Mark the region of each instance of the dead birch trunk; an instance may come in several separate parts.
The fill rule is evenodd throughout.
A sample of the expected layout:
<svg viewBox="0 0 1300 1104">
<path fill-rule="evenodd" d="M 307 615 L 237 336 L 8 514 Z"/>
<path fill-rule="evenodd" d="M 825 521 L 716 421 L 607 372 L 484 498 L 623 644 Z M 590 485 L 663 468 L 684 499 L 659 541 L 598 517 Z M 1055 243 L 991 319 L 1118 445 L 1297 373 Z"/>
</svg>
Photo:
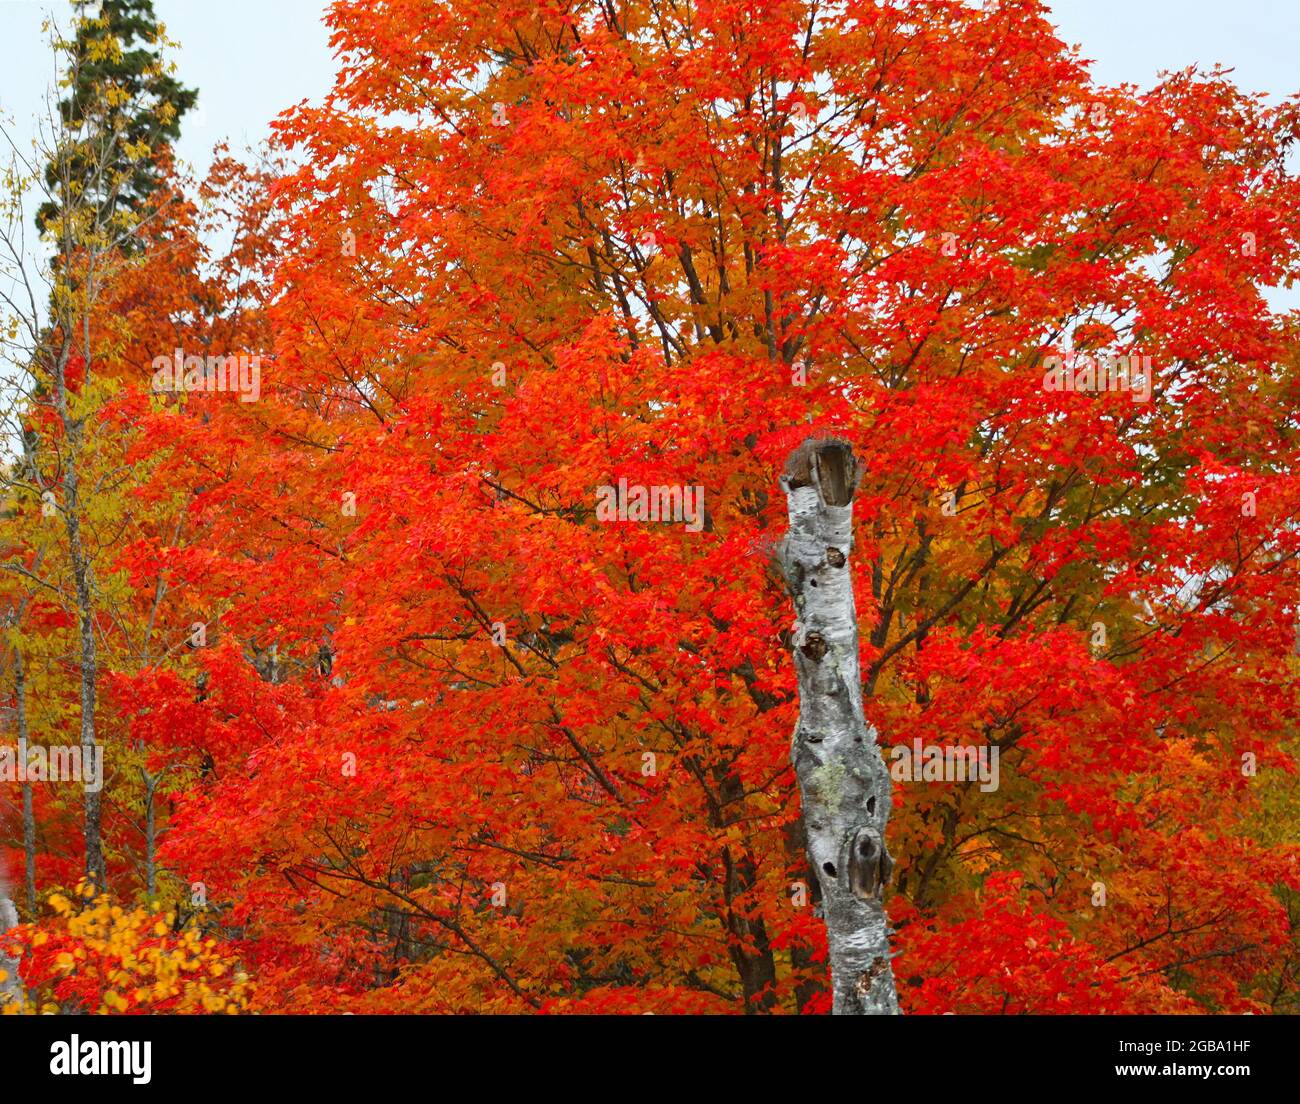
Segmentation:
<svg viewBox="0 0 1300 1104">
<path fill-rule="evenodd" d="M 781 484 L 787 496 L 790 529 L 779 550 L 780 564 L 796 608 L 794 655 L 800 698 L 800 713 L 792 744 L 792 761 L 800 786 L 809 860 L 819 880 L 829 944 L 834 1014 L 899 1014 L 881 894 L 893 867 L 884 842 L 890 803 L 890 778 L 875 741 L 876 732 L 865 726 L 858 655 L 858 628 L 848 560 L 852 543 L 852 502 L 859 474 L 850 444 L 830 438 L 808 440 L 791 454 Z"/>
</svg>

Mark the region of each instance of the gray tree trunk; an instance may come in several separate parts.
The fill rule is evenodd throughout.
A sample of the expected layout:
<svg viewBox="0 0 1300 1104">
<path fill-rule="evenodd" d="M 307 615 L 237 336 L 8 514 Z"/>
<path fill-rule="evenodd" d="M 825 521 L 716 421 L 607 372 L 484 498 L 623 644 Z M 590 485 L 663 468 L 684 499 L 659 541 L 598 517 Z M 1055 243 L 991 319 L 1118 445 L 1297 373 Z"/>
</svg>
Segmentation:
<svg viewBox="0 0 1300 1104">
<path fill-rule="evenodd" d="M 141 767 L 141 775 L 144 783 L 146 820 L 145 825 L 146 869 L 146 895 L 151 901 L 156 895 L 156 876 L 157 872 L 156 861 L 157 825 L 155 798 L 158 785 L 162 775 L 152 775 Z"/>
<path fill-rule="evenodd" d="M 25 870 L 25 885 L 29 918 L 35 919 L 37 906 L 36 875 L 36 837 L 32 785 L 30 781 L 24 781 L 21 788 Z M 19 741 L 21 746 L 27 746 L 29 739 L 26 687 L 25 662 L 20 648 L 16 647 L 14 659 L 15 671 L 15 700 Z"/>
<path fill-rule="evenodd" d="M 850 444 L 833 438 L 810 438 L 792 453 L 780 482 L 787 496 L 790 529 L 779 550 L 780 565 L 795 604 L 794 658 L 800 697 L 799 721 L 792 740 L 792 760 L 800 787 L 809 861 L 820 883 L 831 965 L 834 1014 L 890 1015 L 899 1013 L 881 893 L 893 867 L 884 840 L 890 805 L 890 776 L 876 745 L 876 732 L 865 725 L 858 654 L 858 627 L 848 560 L 852 544 L 852 502 L 859 474 Z"/>
<path fill-rule="evenodd" d="M 0 951 L 0 971 L 4 971 L 4 978 L 0 982 L 0 1006 L 21 995 L 22 986 L 18 971 L 18 961 Z M 18 916 L 4 879 L 0 877 L 0 933 L 5 933 L 18 925 Z"/>
<path fill-rule="evenodd" d="M 84 546 L 81 524 L 84 506 L 80 499 L 79 464 L 82 453 L 83 422 L 69 417 L 63 365 L 56 376 L 56 405 L 63 420 L 70 445 L 65 461 L 64 485 L 66 500 L 63 512 L 77 605 L 80 640 L 80 742 L 85 762 L 92 762 L 96 750 L 97 649 L 94 634 L 94 608 L 91 577 L 91 560 Z M 101 793 L 83 786 L 85 869 L 86 879 L 99 892 L 106 890 L 106 874 L 101 834 Z M 89 356 L 84 375 L 88 386 L 90 378 Z"/>
</svg>

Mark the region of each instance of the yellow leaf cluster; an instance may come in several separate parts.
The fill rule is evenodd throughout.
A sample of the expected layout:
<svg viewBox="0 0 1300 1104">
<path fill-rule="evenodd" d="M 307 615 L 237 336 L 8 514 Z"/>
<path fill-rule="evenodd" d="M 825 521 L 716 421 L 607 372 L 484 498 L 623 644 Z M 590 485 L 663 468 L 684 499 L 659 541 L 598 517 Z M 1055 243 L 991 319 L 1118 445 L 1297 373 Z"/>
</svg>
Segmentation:
<svg viewBox="0 0 1300 1104">
<path fill-rule="evenodd" d="M 54 955 L 51 974 L 21 1001 L 4 1007 L 5 1012 L 69 1011 L 56 992 L 59 983 L 70 978 L 92 979 L 98 1005 L 74 1009 L 102 1014 L 160 1012 L 241 1014 L 250 1010 L 252 982 L 214 938 L 205 938 L 192 928 L 174 932 L 175 915 L 139 906 L 127 908 L 114 903 L 109 896 L 78 886 L 76 894 L 84 906 L 62 894 L 55 893 L 47 900 L 54 920 L 31 932 L 28 943 L 34 949 L 45 945 L 53 938 L 69 947 Z"/>
</svg>

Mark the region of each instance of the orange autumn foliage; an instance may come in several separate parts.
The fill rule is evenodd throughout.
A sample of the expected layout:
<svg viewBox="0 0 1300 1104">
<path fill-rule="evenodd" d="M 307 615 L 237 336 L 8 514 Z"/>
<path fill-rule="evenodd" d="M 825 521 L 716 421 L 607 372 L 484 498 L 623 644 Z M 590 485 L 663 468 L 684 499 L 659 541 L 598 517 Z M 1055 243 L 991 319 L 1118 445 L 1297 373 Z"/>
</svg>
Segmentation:
<svg viewBox="0 0 1300 1104">
<path fill-rule="evenodd" d="M 1296 321 L 1266 294 L 1297 275 L 1300 187 L 1285 167 L 1300 113 L 1243 95 L 1223 73 L 1175 72 L 1147 94 L 1097 85 L 1034 0 L 659 5 L 342 0 L 329 13 L 341 67 L 329 102 L 283 115 L 277 141 L 301 160 L 272 179 L 226 165 L 211 186 L 239 213 L 238 243 L 210 280 L 189 270 L 199 232 L 178 216 L 174 253 L 156 253 L 120 291 L 120 392 L 105 412 L 135 469 L 136 529 L 115 553 L 136 623 L 151 623 L 168 645 L 105 674 L 109 737 L 167 774 L 159 858 L 180 908 L 194 882 L 208 894 L 190 920 L 258 982 L 239 998 L 256 1012 L 824 1012 L 825 942 L 802 849 L 789 746 L 795 715 L 789 598 L 766 553 L 787 524 L 776 478 L 791 448 L 820 430 L 851 440 L 861 465 L 854 560 L 866 710 L 882 745 L 997 748 L 1000 785 L 896 779 L 889 841 L 897 866 L 888 900 L 905 1012 L 1289 1012 L 1300 998 L 1300 871 L 1295 622 L 1300 603 Z M 202 345 L 265 354 L 260 396 L 147 394 L 151 358 Z M 701 524 L 600 517 L 599 489 L 620 484 L 703 493 Z M 1050 358 L 1138 357 L 1152 389 L 1046 386 Z M 120 820 L 111 882 L 138 886 L 139 829 Z"/>
</svg>

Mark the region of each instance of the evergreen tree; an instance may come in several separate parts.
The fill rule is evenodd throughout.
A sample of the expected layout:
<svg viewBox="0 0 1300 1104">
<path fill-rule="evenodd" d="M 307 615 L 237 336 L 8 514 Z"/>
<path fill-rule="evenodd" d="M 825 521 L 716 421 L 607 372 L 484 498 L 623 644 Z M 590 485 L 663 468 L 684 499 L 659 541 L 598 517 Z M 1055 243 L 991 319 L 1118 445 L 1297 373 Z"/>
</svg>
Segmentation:
<svg viewBox="0 0 1300 1104">
<path fill-rule="evenodd" d="M 100 194 L 101 217 L 119 211 L 135 213 L 160 183 L 157 154 L 179 138 L 181 118 L 197 101 L 197 91 L 185 87 L 170 74 L 162 58 L 163 38 L 151 0 L 76 0 L 75 35 L 68 47 L 67 96 L 59 104 L 67 138 L 46 168 L 45 179 L 51 199 L 38 209 L 37 224 L 44 230 L 60 217 L 61 179 L 68 178 L 76 188 Z M 119 176 L 113 181 L 105 179 L 104 164 Z M 89 149 L 88 144 L 111 144 L 111 150 Z"/>
</svg>

